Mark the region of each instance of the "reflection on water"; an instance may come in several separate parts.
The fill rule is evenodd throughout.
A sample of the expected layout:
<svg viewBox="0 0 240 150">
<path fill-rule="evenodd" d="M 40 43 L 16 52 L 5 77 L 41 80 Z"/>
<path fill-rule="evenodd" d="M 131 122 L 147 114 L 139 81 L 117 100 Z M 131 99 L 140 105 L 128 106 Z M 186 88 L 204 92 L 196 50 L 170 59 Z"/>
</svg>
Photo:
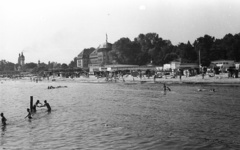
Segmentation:
<svg viewBox="0 0 240 150">
<path fill-rule="evenodd" d="M 239 126 L 240 122 L 239 113 L 240 115 L 239 87 L 186 85 L 170 85 L 171 91 L 163 91 L 163 84 L 137 83 L 92 83 L 42 82 L 36 83 L 24 81 L 7 81 L 2 84 L 0 88 L 0 111 L 4 112 L 5 116 L 8 120 L 6 128 L 1 130 L 1 147 L 7 149 L 177 149 L 240 149 Z M 52 113 L 47 113 L 45 107 L 38 108 L 31 121 L 23 118 L 27 115 L 26 110 L 29 106 L 30 96 L 34 96 L 34 102 L 39 99 L 41 103 L 46 99 L 52 107 Z M 51 85 L 56 86 L 66 86 L 69 88 L 49 89 L 46 88 Z M 217 92 L 199 91 L 197 89 L 206 89 L 215 88 Z"/>
<path fill-rule="evenodd" d="M 1 127 L 2 131 L 3 136 L 6 130 L 6 125 L 2 125 L 2 129 Z"/>
<path fill-rule="evenodd" d="M 2 125 L 1 130 L 2 130 L 1 135 L 1 146 L 2 146 L 6 143 L 5 140 L 4 136 L 6 131 L 6 125 Z"/>
</svg>

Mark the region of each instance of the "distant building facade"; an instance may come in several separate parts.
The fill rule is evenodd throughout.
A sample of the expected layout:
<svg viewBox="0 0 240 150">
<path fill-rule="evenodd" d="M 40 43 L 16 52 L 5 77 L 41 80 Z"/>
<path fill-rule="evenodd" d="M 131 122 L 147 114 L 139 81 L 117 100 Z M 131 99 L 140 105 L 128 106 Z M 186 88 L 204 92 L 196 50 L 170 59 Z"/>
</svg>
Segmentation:
<svg viewBox="0 0 240 150">
<path fill-rule="evenodd" d="M 171 60 L 169 68 L 173 69 L 171 70 L 186 69 L 199 69 L 199 65 L 197 63 L 193 63 L 187 60 L 179 59 L 173 61 L 172 62 Z"/>
<path fill-rule="evenodd" d="M 104 43 L 101 45 L 94 51 L 90 54 L 89 63 L 89 67 L 94 66 L 99 66 L 108 65 L 110 63 L 109 60 L 108 52 L 112 50 L 112 44 L 107 42 L 106 40 L 106 43 Z"/>
<path fill-rule="evenodd" d="M 235 66 L 235 64 L 234 60 L 217 60 L 215 61 L 211 61 L 211 64 L 213 64 L 218 67 L 219 67 L 221 71 L 227 71 L 228 68 L 231 67 Z"/>
<path fill-rule="evenodd" d="M 92 48 L 88 49 L 84 49 L 77 57 L 77 66 L 78 68 L 94 70 L 98 69 L 103 66 L 106 65 L 110 65 L 108 52 L 112 50 L 112 44 L 107 42 L 107 36 L 106 38 L 106 42 L 105 42 L 97 47 L 96 49 Z"/>
<path fill-rule="evenodd" d="M 77 66 L 78 68 L 87 69 L 88 67 L 90 54 L 95 50 L 95 48 L 92 48 L 88 49 L 84 49 L 77 57 Z"/>
</svg>

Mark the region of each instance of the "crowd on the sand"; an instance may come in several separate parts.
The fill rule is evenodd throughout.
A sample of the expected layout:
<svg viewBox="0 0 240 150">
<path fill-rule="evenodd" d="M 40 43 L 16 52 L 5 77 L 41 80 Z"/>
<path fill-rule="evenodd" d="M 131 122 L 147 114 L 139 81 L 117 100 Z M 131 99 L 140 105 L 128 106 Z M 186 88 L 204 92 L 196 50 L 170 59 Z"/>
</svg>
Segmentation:
<svg viewBox="0 0 240 150">
<path fill-rule="evenodd" d="M 37 111 L 37 107 L 45 107 L 47 108 L 47 112 L 50 113 L 51 111 L 51 107 L 49 103 L 48 104 L 47 100 L 44 100 L 44 104 L 42 104 L 38 99 L 34 105 L 33 105 L 31 109 L 29 108 L 27 108 L 27 112 L 28 112 L 27 116 L 24 118 L 32 119 L 32 115 L 33 117 L 34 115 Z M 1 118 L 2 116 L 1 122 L 2 120 L 2 126 L 6 126 L 7 124 L 7 122 L 6 124 L 7 120 L 5 116 L 4 117 L 4 113 L 1 113 Z"/>
<path fill-rule="evenodd" d="M 139 82 L 169 82 L 167 81 L 174 82 L 178 82 L 182 83 L 187 82 L 212 82 L 216 83 L 217 82 L 240 83 L 240 81 L 237 75 L 230 74 L 229 72 L 221 72 L 217 73 L 206 71 L 202 72 L 198 74 L 195 72 L 193 73 L 188 71 L 178 72 L 167 72 L 165 71 L 161 72 L 147 71 L 149 72 L 137 71 L 124 72 L 118 71 L 113 71 L 111 72 L 95 72 L 93 73 L 87 72 L 76 74 L 67 75 L 63 73 L 59 73 L 44 75 L 28 75 L 28 77 L 26 77 L 22 76 L 18 78 L 14 78 L 15 81 L 15 79 L 30 79 L 30 81 L 38 83 L 38 82 L 43 81 L 62 81 L 85 82 Z M 49 89 L 54 89 L 60 87 L 56 87 L 50 86 Z M 9 79 L 13 79 L 13 78 L 9 78 Z M 7 78 L 2 78 L 5 79 Z"/>
</svg>

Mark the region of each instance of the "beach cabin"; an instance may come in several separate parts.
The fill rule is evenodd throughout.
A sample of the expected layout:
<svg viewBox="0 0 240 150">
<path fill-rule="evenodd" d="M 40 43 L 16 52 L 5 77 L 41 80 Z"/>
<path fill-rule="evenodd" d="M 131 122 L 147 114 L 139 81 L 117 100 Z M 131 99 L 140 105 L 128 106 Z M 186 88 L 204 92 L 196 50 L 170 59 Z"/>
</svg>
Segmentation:
<svg viewBox="0 0 240 150">
<path fill-rule="evenodd" d="M 229 67 L 231 67 L 235 66 L 235 64 L 234 60 L 218 60 L 214 61 L 211 61 L 211 63 L 218 67 L 219 67 L 221 72 L 226 72 Z"/>
<path fill-rule="evenodd" d="M 235 62 L 235 66 L 236 70 L 239 70 L 240 66 L 240 62 Z"/>
<path fill-rule="evenodd" d="M 170 67 L 174 72 L 178 74 L 181 73 L 183 75 L 189 76 L 196 75 L 198 73 L 199 69 L 199 65 L 196 63 L 190 63 L 190 61 L 179 59 L 175 60 L 170 62 Z"/>
<path fill-rule="evenodd" d="M 170 64 L 171 69 L 174 70 L 179 69 L 181 62 L 179 61 L 171 61 Z"/>
<path fill-rule="evenodd" d="M 163 70 L 166 71 L 170 71 L 171 69 L 171 64 L 164 64 L 163 66 Z"/>
</svg>

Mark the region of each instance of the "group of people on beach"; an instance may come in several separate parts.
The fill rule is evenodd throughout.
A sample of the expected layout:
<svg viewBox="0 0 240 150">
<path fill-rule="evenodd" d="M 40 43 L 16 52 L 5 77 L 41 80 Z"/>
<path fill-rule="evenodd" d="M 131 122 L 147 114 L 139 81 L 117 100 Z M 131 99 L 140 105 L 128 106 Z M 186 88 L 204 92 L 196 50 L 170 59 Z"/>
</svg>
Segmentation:
<svg viewBox="0 0 240 150">
<path fill-rule="evenodd" d="M 47 100 L 44 100 L 44 104 L 40 103 L 40 102 L 38 99 L 34 105 L 33 106 L 31 111 L 28 107 L 27 110 L 28 114 L 25 118 L 33 119 L 32 118 L 32 113 L 36 113 L 36 107 L 47 107 L 47 112 L 51 112 L 51 107 L 49 103 L 48 104 Z M 1 113 L 2 120 L 0 121 L 2 121 L 2 125 L 5 126 L 6 124 L 7 119 L 5 117 L 3 113 Z"/>
</svg>

